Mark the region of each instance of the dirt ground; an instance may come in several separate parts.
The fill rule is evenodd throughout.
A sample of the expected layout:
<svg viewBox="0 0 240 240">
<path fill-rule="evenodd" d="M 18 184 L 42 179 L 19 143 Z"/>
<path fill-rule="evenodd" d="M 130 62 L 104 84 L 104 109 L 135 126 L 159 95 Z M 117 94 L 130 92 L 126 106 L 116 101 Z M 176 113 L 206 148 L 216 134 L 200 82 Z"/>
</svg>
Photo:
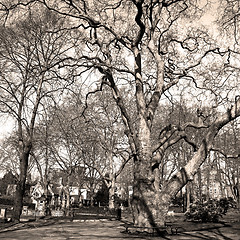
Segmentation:
<svg viewBox="0 0 240 240">
<path fill-rule="evenodd" d="M 112 218 L 105 219 L 100 216 L 97 217 L 93 214 L 88 216 L 84 215 L 79 215 L 72 218 L 53 218 L 37 219 L 33 221 L 27 221 L 30 219 L 22 219 L 23 221 L 17 224 L 7 223 L 0 223 L 0 239 L 12 240 L 15 239 L 23 240 L 32 239 L 52 239 L 56 240 L 65 239 L 82 239 L 97 240 L 118 239 L 116 240 L 125 239 L 162 239 L 177 240 L 183 239 L 187 240 L 202 239 L 209 239 L 240 240 L 240 212 L 231 210 L 222 218 L 220 223 L 195 223 L 184 221 L 184 214 L 178 213 L 173 216 L 169 216 L 169 220 L 177 227 L 177 234 L 169 234 L 164 237 L 155 237 L 147 235 L 137 234 L 128 234 L 124 233 L 124 223 L 129 221 L 131 219 L 129 215 L 123 212 L 123 217 L 121 221 Z"/>
</svg>

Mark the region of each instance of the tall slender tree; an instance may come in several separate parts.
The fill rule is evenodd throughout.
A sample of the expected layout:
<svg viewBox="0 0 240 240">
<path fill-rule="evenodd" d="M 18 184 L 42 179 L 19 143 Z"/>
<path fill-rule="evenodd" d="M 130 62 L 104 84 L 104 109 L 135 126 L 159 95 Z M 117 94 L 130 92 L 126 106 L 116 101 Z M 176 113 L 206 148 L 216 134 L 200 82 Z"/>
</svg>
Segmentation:
<svg viewBox="0 0 240 240">
<path fill-rule="evenodd" d="M 17 184 L 13 218 L 17 222 L 21 214 L 26 180 L 30 154 L 34 139 L 34 130 L 36 121 L 38 121 L 41 110 L 42 99 L 47 98 L 50 100 L 56 96 L 54 94 L 56 90 L 61 90 L 62 86 L 67 86 L 73 77 L 67 78 L 67 72 L 61 77 L 62 81 L 59 82 L 60 73 L 58 66 L 61 62 L 67 59 L 66 53 L 71 47 L 71 40 L 66 46 L 67 37 L 67 33 L 53 31 L 63 26 L 65 20 L 59 18 L 54 14 L 48 11 L 43 12 L 39 11 L 33 12 L 28 10 L 25 18 L 18 21 L 10 26 L 1 26 L 0 41 L 0 63 L 1 67 L 0 78 L 0 111 L 11 116 L 16 121 L 17 147 L 19 162 L 19 180 Z"/>
</svg>

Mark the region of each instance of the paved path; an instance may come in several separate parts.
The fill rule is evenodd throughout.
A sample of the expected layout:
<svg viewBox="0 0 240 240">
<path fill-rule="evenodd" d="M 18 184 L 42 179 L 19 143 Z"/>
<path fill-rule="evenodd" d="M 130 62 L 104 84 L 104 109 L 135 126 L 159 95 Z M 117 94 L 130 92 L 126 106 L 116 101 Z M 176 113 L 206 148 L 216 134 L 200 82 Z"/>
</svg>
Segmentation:
<svg viewBox="0 0 240 240">
<path fill-rule="evenodd" d="M 240 223 L 233 223 L 231 227 L 229 226 L 224 227 L 216 229 L 190 232 L 181 233 L 177 235 L 169 235 L 164 238 L 156 237 L 128 235 L 120 232 L 124 230 L 120 221 L 114 221 L 106 220 L 104 221 L 98 221 L 76 222 L 42 222 L 27 224 L 19 224 L 14 231 L 14 227 L 9 228 L 8 231 L 3 230 L 0 233 L 0 239 L 9 240 L 68 240 L 72 239 L 91 240 L 121 240 L 126 239 L 130 240 L 139 239 L 143 240 L 150 239 L 187 240 L 199 240 L 203 239 L 208 240 L 214 239 L 227 240 L 240 240 Z"/>
</svg>

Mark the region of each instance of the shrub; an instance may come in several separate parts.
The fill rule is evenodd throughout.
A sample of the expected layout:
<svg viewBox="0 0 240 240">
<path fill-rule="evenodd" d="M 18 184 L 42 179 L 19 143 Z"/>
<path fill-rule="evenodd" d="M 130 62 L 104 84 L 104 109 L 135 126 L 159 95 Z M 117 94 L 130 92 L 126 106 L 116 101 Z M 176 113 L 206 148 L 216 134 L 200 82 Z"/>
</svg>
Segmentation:
<svg viewBox="0 0 240 240">
<path fill-rule="evenodd" d="M 236 206 L 236 202 L 232 199 L 234 198 L 229 197 L 227 198 L 223 198 L 219 200 L 219 204 L 224 210 L 224 214 L 227 213 L 228 209 L 231 208 L 235 208 Z"/>
<path fill-rule="evenodd" d="M 204 223 L 209 222 L 219 222 L 219 218 L 226 213 L 229 207 L 229 204 L 227 199 L 215 200 L 211 200 L 213 199 L 203 202 L 198 201 L 190 205 L 190 211 L 186 212 L 185 215 L 188 220 L 204 222 Z"/>
</svg>

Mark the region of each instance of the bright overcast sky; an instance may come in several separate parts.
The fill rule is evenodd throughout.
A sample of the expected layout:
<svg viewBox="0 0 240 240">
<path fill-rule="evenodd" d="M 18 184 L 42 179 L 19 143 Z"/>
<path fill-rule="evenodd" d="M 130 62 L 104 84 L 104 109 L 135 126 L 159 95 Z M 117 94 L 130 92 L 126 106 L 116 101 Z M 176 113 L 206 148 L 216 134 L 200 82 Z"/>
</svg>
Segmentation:
<svg viewBox="0 0 240 240">
<path fill-rule="evenodd" d="M 217 31 L 216 26 L 213 22 L 215 19 L 217 15 L 217 3 L 216 5 L 217 0 L 211 0 L 212 4 L 206 9 L 206 13 L 199 21 L 195 23 L 196 24 L 198 25 L 200 24 L 207 28 L 215 37 L 217 35 Z M 0 140 L 4 139 L 6 136 L 10 134 L 13 129 L 15 125 L 14 121 L 11 118 L 3 117 L 0 115 Z M 203 0 L 201 2 L 202 6 L 204 6 L 206 2 L 207 1 Z M 193 24 L 194 24 L 193 22 L 186 24 L 190 26 Z"/>
<path fill-rule="evenodd" d="M 5 115 L 4 117 L 0 115 L 0 141 L 10 134 L 12 131 L 14 127 L 14 122 L 9 116 L 8 119 Z"/>
</svg>

